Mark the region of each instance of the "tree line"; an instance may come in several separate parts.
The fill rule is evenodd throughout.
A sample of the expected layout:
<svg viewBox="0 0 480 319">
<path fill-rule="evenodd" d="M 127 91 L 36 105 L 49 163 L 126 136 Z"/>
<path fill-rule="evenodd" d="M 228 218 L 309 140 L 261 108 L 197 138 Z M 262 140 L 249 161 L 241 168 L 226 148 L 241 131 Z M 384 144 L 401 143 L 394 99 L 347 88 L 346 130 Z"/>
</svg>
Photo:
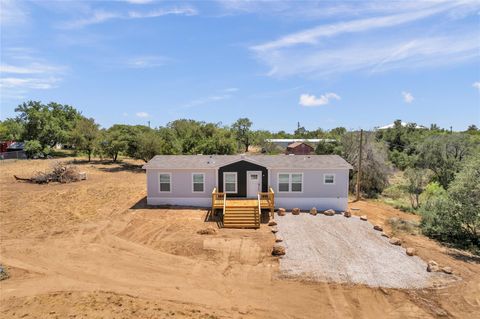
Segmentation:
<svg viewBox="0 0 480 319">
<path fill-rule="evenodd" d="M 63 144 L 87 155 L 89 162 L 92 156 L 117 161 L 120 155 L 148 161 L 157 154 L 233 154 L 254 149 L 269 154 L 278 154 L 284 151 L 266 140 L 272 138 L 319 138 L 325 140 L 316 146 L 315 154 L 339 154 L 355 167 L 350 174 L 351 190 L 358 171 L 358 155 L 362 146 L 362 174 L 361 193 L 367 197 L 378 197 L 388 188 L 393 174 L 400 173 L 405 177 L 400 187 L 410 198 L 411 210 L 422 215 L 422 228 L 426 234 L 441 240 L 479 246 L 480 218 L 480 130 L 473 124 L 465 132 L 452 132 L 433 124 L 428 128 L 420 128 L 414 123 L 403 126 L 400 120 L 395 121 L 393 128 L 364 132 L 361 147 L 359 132 L 340 127 L 329 130 L 308 130 L 300 126 L 292 133 L 281 131 L 253 130 L 251 121 L 247 118 L 240 118 L 230 126 L 187 119 L 180 119 L 156 128 L 140 125 L 128 125 L 116 124 L 108 128 L 100 128 L 93 118 L 86 118 L 72 106 L 55 103 L 43 104 L 37 101 L 28 101 L 15 108 L 17 116 L 0 122 L 0 139 L 25 141 L 25 151 L 29 157 L 48 156 L 56 144 Z"/>
</svg>

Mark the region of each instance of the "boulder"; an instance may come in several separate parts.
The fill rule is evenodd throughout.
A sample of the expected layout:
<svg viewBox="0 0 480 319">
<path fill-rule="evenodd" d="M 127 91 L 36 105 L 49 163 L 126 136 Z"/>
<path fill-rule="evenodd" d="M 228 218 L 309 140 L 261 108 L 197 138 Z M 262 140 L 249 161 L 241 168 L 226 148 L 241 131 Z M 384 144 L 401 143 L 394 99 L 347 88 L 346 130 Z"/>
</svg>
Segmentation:
<svg viewBox="0 0 480 319">
<path fill-rule="evenodd" d="M 277 244 L 273 246 L 272 253 L 273 256 L 281 256 L 285 255 L 286 251 L 285 252 L 285 247 L 282 246 Z"/>
<path fill-rule="evenodd" d="M 300 209 L 298 208 L 293 208 L 292 210 L 292 214 L 295 215 L 299 215 L 300 213 Z"/>
<path fill-rule="evenodd" d="M 452 274 L 453 272 L 451 267 L 445 266 L 447 267 L 444 267 L 440 270 L 443 272 L 447 274 Z"/>
<path fill-rule="evenodd" d="M 270 220 L 268 223 L 268 226 L 276 226 L 277 224 L 278 223 L 274 220 Z"/>
<path fill-rule="evenodd" d="M 286 215 L 286 211 L 285 208 L 279 208 L 277 212 L 278 216 L 284 216 Z"/>
<path fill-rule="evenodd" d="M 382 232 L 381 235 L 383 237 L 390 238 L 390 236 L 384 232 Z"/>
<path fill-rule="evenodd" d="M 335 215 L 335 211 L 333 209 L 329 209 L 323 212 L 323 214 L 327 216 L 333 216 Z"/>
<path fill-rule="evenodd" d="M 396 237 L 392 237 L 389 241 L 389 243 L 393 245 L 396 245 L 400 246 L 402 242 L 400 239 Z"/>
<path fill-rule="evenodd" d="M 360 219 L 363 221 L 367 221 L 368 219 L 366 215 L 362 215 L 361 217 L 360 215 Z"/>
<path fill-rule="evenodd" d="M 430 272 L 438 272 L 440 269 L 438 265 L 435 261 L 432 260 L 428 262 L 427 267 L 427 271 Z"/>
<path fill-rule="evenodd" d="M 276 236 L 275 241 L 275 242 L 280 243 L 278 242 L 283 242 L 283 238 L 279 236 Z"/>
<path fill-rule="evenodd" d="M 213 235 L 217 234 L 217 230 L 211 227 L 207 227 L 209 228 L 202 229 L 196 232 L 199 234 L 202 235 Z"/>
<path fill-rule="evenodd" d="M 343 212 L 344 217 L 347 217 L 348 218 L 352 216 L 351 212 L 350 211 L 347 211 Z"/>
<path fill-rule="evenodd" d="M 410 247 L 406 249 L 406 254 L 409 256 L 413 256 L 417 253 L 416 252 L 415 248 L 412 248 Z"/>
<path fill-rule="evenodd" d="M 383 231 L 383 228 L 379 225 L 374 225 L 373 229 L 379 231 Z"/>
<path fill-rule="evenodd" d="M 274 227 L 271 227 L 272 234 L 273 232 L 274 234 L 278 232 L 278 228 Z"/>
<path fill-rule="evenodd" d="M 317 215 L 317 210 L 314 206 L 313 208 L 311 208 L 309 213 L 314 216 Z"/>
</svg>

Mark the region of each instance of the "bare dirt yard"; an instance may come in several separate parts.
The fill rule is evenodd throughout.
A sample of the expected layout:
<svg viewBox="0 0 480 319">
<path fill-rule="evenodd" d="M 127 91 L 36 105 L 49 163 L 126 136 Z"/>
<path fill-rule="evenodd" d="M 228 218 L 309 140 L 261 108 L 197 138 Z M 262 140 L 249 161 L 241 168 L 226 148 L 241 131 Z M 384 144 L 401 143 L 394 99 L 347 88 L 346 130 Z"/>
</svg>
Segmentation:
<svg viewBox="0 0 480 319">
<path fill-rule="evenodd" d="M 29 176 L 35 171 L 47 169 L 53 160 L 0 162 L 0 192 L 1 250 L 0 263 L 6 267 L 11 278 L 0 281 L 0 313 L 2 318 L 321 318 L 478 318 L 480 313 L 480 263 L 479 258 L 457 250 L 447 248 L 421 235 L 398 233 L 407 246 L 416 248 L 419 256 L 423 261 L 436 260 L 440 265 L 450 266 L 461 280 L 435 288 L 409 289 L 374 288 L 363 285 L 308 281 L 301 279 L 284 279 L 281 275 L 278 258 L 270 256 L 274 238 L 267 225 L 258 230 L 240 230 L 218 229 L 217 235 L 200 235 L 196 232 L 209 226 L 216 227 L 215 222 L 205 222 L 207 210 L 147 208 L 145 204 L 145 175 L 137 162 L 126 161 L 119 164 L 79 163 L 80 169 L 87 172 L 88 180 L 69 184 L 38 185 L 15 181 L 12 175 Z M 415 220 L 419 218 L 378 203 L 363 201 L 351 205 L 367 215 L 372 223 L 383 225 L 386 232 L 391 232 L 387 220 L 392 217 Z"/>
</svg>

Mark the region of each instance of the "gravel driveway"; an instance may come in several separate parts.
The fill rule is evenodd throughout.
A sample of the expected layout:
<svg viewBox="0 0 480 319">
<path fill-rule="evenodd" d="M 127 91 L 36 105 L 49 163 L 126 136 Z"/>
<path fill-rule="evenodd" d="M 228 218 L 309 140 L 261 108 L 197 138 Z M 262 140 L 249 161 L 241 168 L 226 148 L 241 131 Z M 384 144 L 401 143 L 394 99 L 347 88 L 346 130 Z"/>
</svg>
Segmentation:
<svg viewBox="0 0 480 319">
<path fill-rule="evenodd" d="M 314 280 L 353 283 L 392 288 L 418 288 L 430 286 L 433 275 L 426 271 L 427 264 L 418 257 L 407 256 L 404 248 L 389 244 L 388 239 L 381 236 L 380 232 L 373 230 L 373 225 L 367 221 L 362 221 L 357 217 L 346 218 L 342 215 L 328 216 L 320 214 L 315 216 L 305 213 L 295 216 L 291 214 L 276 218 L 279 230 L 278 235 L 283 238 L 283 244 L 286 248 L 286 255 L 280 259 L 280 268 L 284 276 L 298 276 Z"/>
</svg>

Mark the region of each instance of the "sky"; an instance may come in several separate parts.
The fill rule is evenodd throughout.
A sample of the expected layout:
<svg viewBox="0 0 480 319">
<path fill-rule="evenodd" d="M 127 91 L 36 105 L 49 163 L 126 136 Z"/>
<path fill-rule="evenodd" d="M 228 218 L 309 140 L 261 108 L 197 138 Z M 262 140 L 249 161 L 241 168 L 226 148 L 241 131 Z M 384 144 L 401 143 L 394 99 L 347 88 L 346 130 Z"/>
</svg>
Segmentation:
<svg viewBox="0 0 480 319">
<path fill-rule="evenodd" d="M 170 1 L 136 0 L 114 1 L 45 1 L 0 0 L 1 53 L 0 66 L 0 119 L 15 117 L 15 107 L 25 101 L 57 102 L 74 106 L 88 117 L 92 117 L 105 128 L 117 123 L 162 126 L 175 119 L 186 118 L 229 125 L 242 116 L 250 118 L 257 129 L 294 131 L 298 123 L 308 129 L 329 129 L 340 126 L 352 129 L 369 129 L 391 123 L 397 119 L 429 126 L 433 122 L 442 127 L 463 130 L 470 124 L 480 125 L 480 1 L 239 1 Z"/>
</svg>

